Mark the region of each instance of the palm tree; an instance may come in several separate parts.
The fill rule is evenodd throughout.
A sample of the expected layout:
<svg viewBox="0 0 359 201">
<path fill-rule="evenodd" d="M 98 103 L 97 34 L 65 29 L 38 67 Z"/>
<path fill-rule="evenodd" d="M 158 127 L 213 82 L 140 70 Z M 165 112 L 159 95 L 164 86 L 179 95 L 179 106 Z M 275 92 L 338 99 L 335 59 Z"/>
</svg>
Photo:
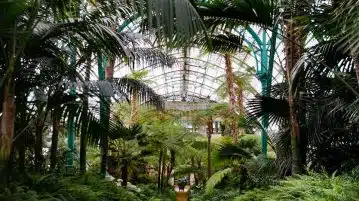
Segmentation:
<svg viewBox="0 0 359 201">
<path fill-rule="evenodd" d="M 225 62 L 225 74 L 227 87 L 226 87 L 229 99 L 230 106 L 229 109 L 229 115 L 234 115 L 238 110 L 235 110 L 237 97 L 235 91 L 234 77 L 234 73 L 232 61 L 232 55 L 242 49 L 242 38 L 239 36 L 230 32 L 218 29 L 209 35 L 210 43 L 204 38 L 200 41 L 200 45 L 204 45 L 204 48 L 211 52 L 217 52 L 223 55 Z M 232 121 L 230 125 L 234 143 L 238 143 L 238 128 L 236 122 Z"/>
<path fill-rule="evenodd" d="M 239 21 L 251 24 L 260 24 L 270 28 L 276 26 L 280 17 L 279 8 L 284 7 L 283 22 L 284 41 L 286 57 L 286 79 L 290 89 L 288 98 L 290 114 L 291 114 L 291 130 L 293 166 L 293 173 L 300 173 L 302 169 L 299 158 L 300 152 L 297 138 L 300 139 L 300 133 L 298 126 L 295 98 L 291 81 L 294 67 L 301 56 L 303 36 L 297 17 L 304 15 L 310 11 L 310 5 L 314 3 L 310 1 L 296 1 L 284 2 L 283 5 L 278 5 L 276 1 L 270 1 L 263 0 L 252 2 L 242 1 L 232 4 L 222 1 L 199 4 L 198 11 L 202 16 L 208 19 L 215 26 L 237 27 L 240 25 Z M 224 12 L 225 9 L 228 12 Z"/>
<path fill-rule="evenodd" d="M 226 105 L 218 104 L 219 105 L 214 105 L 204 110 L 195 111 L 191 111 L 191 113 L 190 114 L 193 122 L 192 123 L 194 127 L 197 127 L 205 125 L 206 126 L 207 142 L 207 178 L 210 178 L 212 175 L 212 147 L 211 142 L 212 134 L 214 133 L 213 126 L 213 119 L 217 117 L 223 117 L 227 116 L 228 111 L 228 107 Z"/>
<path fill-rule="evenodd" d="M 142 139 L 144 134 L 140 125 L 136 124 L 129 127 L 124 126 L 122 122 L 118 119 L 114 122 L 116 122 L 116 126 L 114 126 L 115 130 L 112 131 L 110 136 L 111 140 L 110 146 L 111 154 L 118 165 L 121 166 L 121 172 L 122 186 L 126 187 L 128 182 L 129 174 L 130 167 L 134 167 L 138 165 L 137 160 L 139 163 L 142 150 L 145 149 L 140 147 L 139 143 Z"/>
<path fill-rule="evenodd" d="M 90 15 L 86 18 L 80 19 L 76 21 L 68 21 L 62 14 L 57 22 L 46 20 L 56 18 L 55 14 L 59 13 L 63 14 L 67 12 L 63 9 L 71 8 L 72 4 L 58 7 L 60 5 L 49 1 L 28 3 L 24 2 L 22 6 L 13 6 L 13 4 L 18 4 L 18 2 L 7 2 L 5 6 L 1 8 L 2 15 L 9 13 L 14 14 L 1 21 L 2 30 L 1 37 L 4 49 L 2 59 L 6 65 L 2 65 L 4 75 L 1 84 L 4 90 L 2 126 L 1 125 L 2 135 L 0 145 L 2 152 L 2 158 L 5 160 L 11 151 L 14 128 L 15 114 L 16 112 L 15 107 L 16 79 L 24 66 L 19 61 L 25 59 L 33 59 L 38 58 L 44 55 L 51 58 L 56 58 L 61 50 L 53 41 L 59 40 L 70 35 L 75 38 L 84 40 L 91 44 L 99 50 L 111 54 L 126 55 L 129 51 L 124 49 L 120 38 L 102 25 L 103 21 L 97 20 L 95 15 Z M 49 17 L 45 19 L 43 13 L 49 13 Z M 104 43 L 103 37 L 106 37 L 110 42 Z M 22 26 L 24 21 L 26 26 Z M 45 45 L 49 48 L 44 49 Z M 25 36 L 21 33 L 27 33 Z M 74 40 L 80 43 L 80 40 Z M 49 12 L 47 11 L 53 11 L 54 13 Z M 31 12 L 26 11 L 31 10 Z"/>
</svg>

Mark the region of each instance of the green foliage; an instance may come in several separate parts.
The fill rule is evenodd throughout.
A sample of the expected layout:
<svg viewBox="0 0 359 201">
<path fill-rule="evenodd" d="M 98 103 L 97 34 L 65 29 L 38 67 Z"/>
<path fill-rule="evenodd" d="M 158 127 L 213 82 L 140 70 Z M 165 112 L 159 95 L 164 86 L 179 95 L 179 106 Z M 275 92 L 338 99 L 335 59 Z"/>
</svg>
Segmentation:
<svg viewBox="0 0 359 201">
<path fill-rule="evenodd" d="M 258 157 L 258 158 L 253 159 L 246 162 L 245 165 L 247 169 L 247 173 L 248 175 L 245 186 L 246 189 L 260 188 L 278 184 L 278 180 L 280 179 L 277 166 L 274 159 Z"/>
<path fill-rule="evenodd" d="M 165 189 L 165 191 L 161 194 L 159 194 L 157 190 L 157 186 L 154 184 L 149 184 L 145 185 L 139 185 L 139 187 L 141 190 L 140 194 L 139 192 L 138 194 L 138 198 L 142 201 L 148 200 L 149 201 L 171 201 L 175 200 L 175 192 L 171 189 Z"/>
<path fill-rule="evenodd" d="M 104 180 L 97 174 L 86 174 L 82 176 L 63 177 L 60 175 L 44 175 L 46 176 L 32 175 L 27 177 L 21 182 L 12 182 L 5 188 L 0 189 L 0 200 L 13 201 L 144 201 L 149 200 L 172 201 L 175 197 L 174 191 L 171 189 L 167 189 L 163 194 L 158 195 L 156 185 L 141 185 L 137 187 L 141 190 L 136 191 L 126 188 L 119 187 L 113 182 Z"/>
<path fill-rule="evenodd" d="M 350 179 L 342 176 L 338 177 L 333 176 L 331 177 L 326 175 L 320 174 L 314 174 L 307 176 L 300 176 L 288 178 L 287 180 L 282 181 L 280 185 L 272 187 L 268 190 L 258 189 L 248 192 L 243 195 L 236 198 L 235 201 L 290 201 L 294 200 L 309 201 L 335 201 L 339 200 L 344 201 L 359 200 L 359 184 L 358 180 Z"/>
<path fill-rule="evenodd" d="M 191 201 L 222 201 L 233 200 L 236 196 L 240 195 L 240 190 L 235 188 L 227 188 L 223 189 L 214 189 L 212 193 L 210 194 L 206 194 L 201 190 L 196 190 L 192 192 L 191 197 Z"/>
<path fill-rule="evenodd" d="M 232 172 L 232 168 L 226 168 L 226 169 L 219 171 L 213 174 L 206 183 L 205 192 L 206 194 L 210 194 L 212 193 L 214 188 L 217 184 L 221 182 L 224 177 Z"/>
</svg>

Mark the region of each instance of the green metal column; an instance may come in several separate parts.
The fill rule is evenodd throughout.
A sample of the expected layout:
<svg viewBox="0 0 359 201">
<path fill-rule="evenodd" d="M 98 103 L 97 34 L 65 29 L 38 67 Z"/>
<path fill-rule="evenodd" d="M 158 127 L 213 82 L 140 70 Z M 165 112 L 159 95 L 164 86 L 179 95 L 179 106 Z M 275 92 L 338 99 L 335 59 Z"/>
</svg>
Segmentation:
<svg viewBox="0 0 359 201">
<path fill-rule="evenodd" d="M 268 78 L 271 74 L 269 75 L 268 68 L 268 62 L 267 45 L 267 41 L 266 30 L 264 29 L 262 33 L 262 37 L 261 56 L 261 67 L 259 72 L 257 72 L 262 86 L 262 96 L 266 96 L 268 91 L 270 90 L 270 84 Z M 262 128 L 263 126 L 261 137 L 261 145 L 262 153 L 264 157 L 267 157 L 267 129 L 269 125 L 268 116 L 268 114 L 264 114 L 262 118 Z"/>
<path fill-rule="evenodd" d="M 75 113 L 74 109 L 75 109 L 73 105 L 70 105 L 70 113 L 68 118 L 67 131 L 67 144 L 68 148 L 67 157 L 66 168 L 66 172 L 72 174 L 73 172 L 73 157 L 75 146 Z M 76 61 L 77 47 L 74 45 L 70 45 L 70 52 L 71 50 L 70 59 L 70 64 L 74 71 L 76 71 Z M 74 9 L 72 12 L 70 9 L 69 15 L 73 15 L 74 17 L 78 17 L 80 14 L 80 6 L 81 6 L 79 2 L 74 2 L 73 7 L 70 7 Z M 76 78 L 74 77 L 70 77 L 71 86 L 70 87 L 70 95 L 75 97 L 76 93 L 76 85 L 75 87 Z"/>
<path fill-rule="evenodd" d="M 265 28 L 262 32 L 262 39 L 249 27 L 247 29 L 248 33 L 250 33 L 254 40 L 257 44 L 259 48 L 260 54 L 260 66 L 257 62 L 257 74 L 261 83 L 262 92 L 262 96 L 269 96 L 271 88 L 272 82 L 272 75 L 274 62 L 274 58 L 276 49 L 276 41 L 277 37 L 278 25 L 275 25 L 272 31 L 272 35 L 269 42 L 267 39 L 267 34 Z M 269 126 L 269 118 L 268 114 L 264 114 L 261 121 L 262 126 L 261 141 L 261 148 L 263 156 L 267 158 L 267 130 Z M 254 52 L 256 60 L 257 61 L 256 55 Z M 269 50 L 269 56 L 268 53 L 268 48 Z M 253 44 L 249 44 L 253 46 Z"/>
</svg>

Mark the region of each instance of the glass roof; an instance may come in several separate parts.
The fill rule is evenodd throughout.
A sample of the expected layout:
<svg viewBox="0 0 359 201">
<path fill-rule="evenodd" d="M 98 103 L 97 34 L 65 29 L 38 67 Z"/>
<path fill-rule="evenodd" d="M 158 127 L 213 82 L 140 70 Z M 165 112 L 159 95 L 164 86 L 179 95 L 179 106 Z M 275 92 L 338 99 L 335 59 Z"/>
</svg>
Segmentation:
<svg viewBox="0 0 359 201">
<path fill-rule="evenodd" d="M 225 82 L 225 64 L 224 57 L 219 54 L 208 54 L 196 48 L 191 48 L 187 50 L 187 57 L 184 57 L 183 49 L 173 50 L 168 54 L 176 59 L 173 67 L 166 67 L 148 68 L 148 74 L 143 80 L 159 94 L 169 101 L 184 101 L 188 102 L 211 101 L 217 102 L 222 101 L 217 92 L 218 88 Z M 245 35 L 246 40 L 244 45 L 252 50 L 233 55 L 232 61 L 233 63 L 233 71 L 239 73 L 245 73 L 249 67 L 258 70 L 260 67 L 260 52 L 254 38 L 246 30 Z M 279 83 L 283 78 L 282 70 L 284 65 L 283 51 L 281 40 L 277 40 L 277 51 L 275 57 L 273 72 L 273 83 Z M 115 77 L 122 77 L 132 73 L 129 67 L 122 66 L 116 70 Z M 259 26 L 252 29 L 259 37 L 266 37 L 268 43 L 271 35 L 270 31 L 264 32 Z M 254 74 L 250 84 L 259 92 L 261 91 L 261 85 L 255 74 Z M 146 68 L 146 66 L 140 65 L 135 65 L 134 72 Z M 123 30 L 137 30 L 132 26 L 128 26 Z M 246 94 L 248 99 L 253 94 Z"/>
</svg>

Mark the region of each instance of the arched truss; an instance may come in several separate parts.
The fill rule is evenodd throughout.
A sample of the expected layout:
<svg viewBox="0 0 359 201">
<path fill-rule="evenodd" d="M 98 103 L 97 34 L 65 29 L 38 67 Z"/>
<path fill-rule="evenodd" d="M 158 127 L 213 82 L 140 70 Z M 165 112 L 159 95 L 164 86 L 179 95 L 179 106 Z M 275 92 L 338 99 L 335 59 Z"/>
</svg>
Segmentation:
<svg viewBox="0 0 359 201">
<path fill-rule="evenodd" d="M 175 96 L 177 101 L 189 101 L 195 99 L 199 101 L 206 99 L 214 101 L 220 101 L 215 91 L 222 85 L 225 80 L 224 60 L 222 55 L 216 54 L 204 54 L 195 48 L 190 48 L 189 53 L 190 57 L 184 57 L 181 51 L 171 51 L 171 55 L 176 58 L 176 64 L 171 68 L 165 67 L 150 70 L 147 80 L 150 80 L 149 85 L 157 92 L 167 99 L 172 101 Z M 242 53 L 238 54 L 233 57 L 233 66 L 235 71 L 243 71 L 248 66 L 256 68 L 256 76 L 253 76 L 252 84 L 259 92 L 275 83 L 283 81 L 283 73 L 282 71 L 284 63 L 283 53 L 283 46 L 280 34 L 276 36 L 274 52 L 271 52 L 273 33 L 269 30 L 254 26 L 244 30 L 239 30 L 235 31 L 242 34 L 245 30 L 244 39 L 245 44 L 250 50 L 250 52 Z M 120 30 L 138 30 L 138 25 L 135 23 L 124 22 Z M 135 69 L 137 70 L 145 68 L 142 66 Z M 269 63 L 273 63 L 272 67 Z"/>
<path fill-rule="evenodd" d="M 185 58 L 179 52 L 175 52 L 177 55 L 177 66 L 171 69 L 165 68 L 158 70 L 151 71 L 149 78 L 156 81 L 152 86 L 158 93 L 163 95 L 167 100 L 178 101 L 203 102 L 214 101 L 218 101 L 219 99 L 215 92 L 218 87 L 224 83 L 223 76 L 225 73 L 223 56 L 217 54 L 209 56 L 197 55 L 190 54 L 190 58 Z M 251 26 L 245 29 L 235 31 L 242 35 L 243 32 L 245 45 L 251 50 L 243 54 L 239 54 L 233 57 L 234 65 L 234 71 L 239 71 L 245 69 L 245 67 L 252 66 L 256 68 L 256 74 L 251 83 L 257 91 L 261 91 L 262 95 L 267 95 L 272 85 L 283 81 L 283 73 L 285 62 L 282 28 L 278 25 L 274 25 L 270 30 L 255 26 Z M 267 150 L 267 139 L 269 127 L 269 116 L 265 114 L 261 120 L 262 128 L 262 137 L 261 141 L 262 153 L 266 156 Z M 136 26 L 130 27 L 128 22 L 125 22 L 121 29 L 128 28 L 132 30 L 137 30 Z M 316 44 L 316 41 L 309 39 L 306 44 L 308 47 Z"/>
</svg>

